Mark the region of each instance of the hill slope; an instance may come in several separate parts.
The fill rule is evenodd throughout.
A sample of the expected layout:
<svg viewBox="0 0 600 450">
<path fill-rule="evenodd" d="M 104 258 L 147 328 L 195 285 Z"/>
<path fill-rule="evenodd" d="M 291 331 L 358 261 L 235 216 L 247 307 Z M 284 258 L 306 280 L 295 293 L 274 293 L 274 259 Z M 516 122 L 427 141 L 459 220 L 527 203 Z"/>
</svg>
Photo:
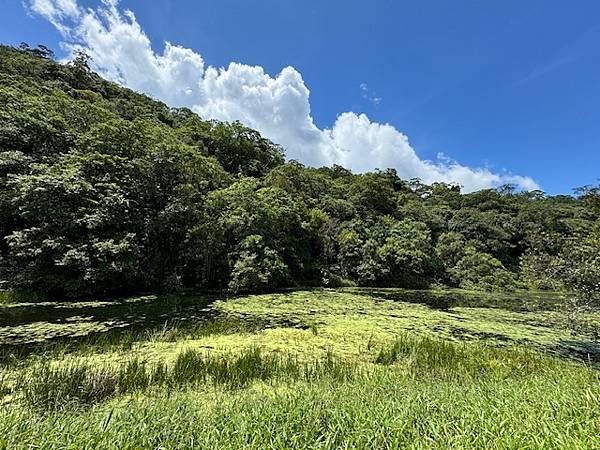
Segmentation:
<svg viewBox="0 0 600 450">
<path fill-rule="evenodd" d="M 548 197 L 539 192 L 517 193 L 510 187 L 461 195 L 459 187 L 443 184 L 425 185 L 416 180 L 401 180 L 393 169 L 356 175 L 340 167 L 314 169 L 293 161 L 285 163 L 282 149 L 245 126 L 203 120 L 188 109 L 176 109 L 102 79 L 90 70 L 84 54 L 65 66 L 55 62 L 46 47 L 16 49 L 0 45 L 0 279 L 9 280 L 12 287 L 30 289 L 52 295 L 120 294 L 132 291 L 189 288 L 230 288 L 234 290 L 263 290 L 286 286 L 347 284 L 422 287 L 435 283 L 479 289 L 554 288 L 569 287 L 569 280 L 556 275 L 571 265 L 570 255 L 594 255 L 597 190 L 589 189 L 579 199 L 567 196 Z"/>
</svg>

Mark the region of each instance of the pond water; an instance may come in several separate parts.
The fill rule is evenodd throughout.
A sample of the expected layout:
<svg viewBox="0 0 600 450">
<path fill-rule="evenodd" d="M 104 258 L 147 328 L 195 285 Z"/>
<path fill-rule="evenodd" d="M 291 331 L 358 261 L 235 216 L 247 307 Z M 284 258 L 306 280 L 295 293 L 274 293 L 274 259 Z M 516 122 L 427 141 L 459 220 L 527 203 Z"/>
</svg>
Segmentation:
<svg viewBox="0 0 600 450">
<path fill-rule="evenodd" d="M 227 300 L 226 296 L 216 295 L 151 295 L 112 301 L 56 302 L 26 303 L 0 306 L 0 360 L 2 354 L 27 353 L 43 349 L 49 345 L 66 343 L 70 345 L 92 338 L 105 337 L 118 339 L 125 333 L 136 333 L 177 326 L 180 330 L 210 321 L 222 314 L 211 305 L 217 300 Z M 374 288 L 347 288 L 339 291 L 367 296 L 375 301 L 394 301 L 423 304 L 433 309 L 449 312 L 458 307 L 485 308 L 499 308 L 518 312 L 556 310 L 565 299 L 560 295 L 545 293 L 522 293 L 504 294 L 474 293 L 454 290 L 444 291 L 426 291 Z M 305 324 L 293 322 L 274 316 L 259 324 L 260 328 L 283 327 L 307 328 Z M 232 319 L 241 322 L 251 321 L 253 317 L 239 317 Z"/>
<path fill-rule="evenodd" d="M 380 299 L 422 304 L 426 305 L 434 309 L 446 311 L 456 307 L 489 308 L 498 308 L 513 311 L 550 311 L 560 309 L 565 301 L 565 294 L 550 292 L 524 292 L 504 293 L 476 292 L 457 290 L 409 290 L 393 288 L 349 288 L 343 290 L 345 291 L 368 296 L 376 300 Z"/>
<path fill-rule="evenodd" d="M 12 352 L 25 353 L 50 345 L 64 343 L 74 344 L 85 339 L 103 336 L 109 337 L 129 332 L 135 333 L 158 328 L 162 326 L 174 326 L 183 327 L 212 319 L 216 312 L 209 306 L 219 297 L 206 295 L 202 296 L 160 296 L 150 295 L 120 300 L 106 301 L 24 303 L 0 306 L 0 353 L 7 354 Z"/>
</svg>

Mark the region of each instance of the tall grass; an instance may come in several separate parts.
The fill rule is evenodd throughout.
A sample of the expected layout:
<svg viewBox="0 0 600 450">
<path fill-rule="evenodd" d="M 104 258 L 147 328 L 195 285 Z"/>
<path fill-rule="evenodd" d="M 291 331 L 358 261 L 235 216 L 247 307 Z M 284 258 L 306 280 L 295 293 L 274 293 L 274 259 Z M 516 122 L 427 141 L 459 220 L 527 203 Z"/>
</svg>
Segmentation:
<svg viewBox="0 0 600 450">
<path fill-rule="evenodd" d="M 482 379 L 465 384 L 449 380 L 433 381 L 409 376 L 389 366 L 380 366 L 368 376 L 341 382 L 324 379 L 308 382 L 236 390 L 197 391 L 188 389 L 179 391 L 160 390 L 83 410 L 52 411 L 41 417 L 24 408 L 0 409 L 0 435 L 6 439 L 6 447 L 12 449 L 49 448 L 101 448 L 106 450 L 128 448 L 213 449 L 400 449 L 600 449 L 600 388 L 592 373 L 570 364 L 568 370 L 532 376 L 517 380 Z"/>
<path fill-rule="evenodd" d="M 88 404 L 104 400 L 112 396 L 116 391 L 118 378 L 116 374 L 104 369 L 98 369 L 86 364 L 76 363 L 61 365 L 52 365 L 48 363 L 38 365 L 22 374 L 23 378 L 17 381 L 17 388 L 27 403 L 40 409 L 54 409 L 69 404 Z"/>
<path fill-rule="evenodd" d="M 120 365 L 97 367 L 88 363 L 40 362 L 27 367 L 12 388 L 12 408 L 0 408 L 0 432 L 6 448 L 282 448 L 388 448 L 573 449 L 600 448 L 600 382 L 598 373 L 581 365 L 523 351 L 496 349 L 477 344 L 462 344 L 406 334 L 381 350 L 372 363 L 342 361 L 330 354 L 320 359 L 302 361 L 290 355 L 266 354 L 254 348 L 237 354 L 210 354 L 191 349 L 181 352 L 172 364 L 150 363 L 131 358 Z M 134 391 L 137 395 L 118 397 Z M 216 389 L 196 389 L 207 385 Z"/>
<path fill-rule="evenodd" d="M 27 404 L 37 409 L 59 409 L 70 406 L 90 405 L 124 393 L 146 390 L 151 387 L 167 387 L 171 389 L 191 384 L 208 383 L 232 389 L 242 388 L 257 380 L 265 382 L 275 380 L 298 381 L 313 381 L 325 378 L 341 381 L 352 379 L 358 371 L 358 366 L 342 363 L 329 354 L 325 359 L 308 362 L 299 362 L 295 357 L 261 353 L 259 349 L 253 349 L 242 352 L 238 355 L 212 355 L 189 349 L 179 354 L 173 365 L 169 367 L 162 363 L 148 364 L 136 358 L 128 360 L 125 364 L 114 367 L 98 367 L 86 362 L 75 362 L 67 364 L 46 363 L 36 364 L 21 372 L 14 389 L 15 394 L 20 395 Z"/>
<path fill-rule="evenodd" d="M 421 337 L 405 333 L 398 336 L 393 345 L 381 349 L 375 359 L 375 364 L 390 365 L 401 361 L 412 373 L 421 376 L 438 376 L 458 378 L 487 376 L 507 377 L 524 375 L 552 370 L 561 364 L 557 359 L 547 357 L 538 352 L 522 349 L 504 349 L 479 343 L 469 343 L 453 342 L 431 337 Z"/>
<path fill-rule="evenodd" d="M 342 383 L 372 372 L 378 366 L 399 365 L 407 376 L 417 379 L 436 378 L 444 380 L 467 381 L 490 379 L 515 379 L 533 375 L 538 376 L 570 369 L 570 364 L 528 351 L 499 349 L 479 344 L 455 343 L 427 337 L 420 337 L 403 334 L 392 345 L 382 348 L 374 360 L 375 366 L 341 361 L 330 353 L 324 358 L 300 362 L 295 356 L 263 353 L 257 348 L 246 350 L 238 354 L 219 355 L 189 349 L 180 353 L 173 364 L 168 366 L 162 362 L 149 364 L 137 358 L 131 358 L 121 365 L 101 367 L 79 360 L 69 363 L 43 362 L 34 364 L 21 371 L 13 393 L 23 398 L 28 405 L 43 409 L 58 409 L 71 405 L 90 405 L 124 393 L 164 387 L 172 390 L 186 385 L 209 384 L 234 389 L 245 387 L 255 381 L 311 382 L 326 379 Z"/>
</svg>

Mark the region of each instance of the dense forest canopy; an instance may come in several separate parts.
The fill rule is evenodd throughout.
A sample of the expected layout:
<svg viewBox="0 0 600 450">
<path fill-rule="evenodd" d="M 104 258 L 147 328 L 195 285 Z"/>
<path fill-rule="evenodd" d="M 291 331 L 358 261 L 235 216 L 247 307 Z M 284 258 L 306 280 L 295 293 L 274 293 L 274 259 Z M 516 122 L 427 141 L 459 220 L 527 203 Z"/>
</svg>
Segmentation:
<svg viewBox="0 0 600 450">
<path fill-rule="evenodd" d="M 285 161 L 283 149 L 242 124 L 203 120 L 187 108 L 174 108 L 102 79 L 90 70 L 86 54 L 79 54 L 70 64 L 55 63 L 52 52 L 44 46 L 33 48 L 23 44 L 19 49 L 0 45 L 0 278 L 12 288 L 39 291 L 52 296 L 103 295 L 152 290 L 202 289 L 265 290 L 282 287 L 360 285 L 415 287 L 442 285 L 478 289 L 573 289 L 593 298 L 600 289 L 600 188 L 591 186 L 579 189 L 574 196 L 547 196 L 542 191 L 518 192 L 511 186 L 463 194 L 458 186 L 400 179 L 393 168 L 356 175 L 340 166 L 311 168 L 294 161 Z"/>
</svg>

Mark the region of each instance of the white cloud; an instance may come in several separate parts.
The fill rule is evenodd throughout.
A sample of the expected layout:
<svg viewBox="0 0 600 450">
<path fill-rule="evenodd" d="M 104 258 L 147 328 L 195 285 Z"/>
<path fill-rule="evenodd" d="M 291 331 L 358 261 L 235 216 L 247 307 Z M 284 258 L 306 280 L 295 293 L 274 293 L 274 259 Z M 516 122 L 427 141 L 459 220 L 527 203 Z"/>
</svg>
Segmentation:
<svg viewBox="0 0 600 450">
<path fill-rule="evenodd" d="M 75 0 L 32 0 L 29 5 L 31 10 L 32 11 L 42 16 L 52 23 L 63 35 L 68 34 L 69 28 L 63 23 L 68 19 L 77 19 L 80 14 L 80 9 Z"/>
<path fill-rule="evenodd" d="M 275 76 L 267 74 L 262 67 L 233 63 L 225 68 L 216 68 L 206 65 L 201 55 L 192 50 L 166 42 L 162 53 L 157 53 L 131 11 L 118 9 L 118 0 L 103 0 L 102 5 L 94 9 L 84 9 L 73 0 L 30 0 L 30 9 L 53 23 L 63 36 L 65 48 L 71 52 L 82 48 L 91 56 L 96 70 L 107 78 L 160 99 L 173 106 L 189 106 L 203 117 L 229 121 L 237 120 L 260 131 L 263 135 L 284 146 L 288 157 L 313 166 L 340 164 L 357 172 L 394 167 L 403 178 L 419 177 L 426 182 L 441 181 L 459 183 L 468 191 L 510 183 L 516 184 L 525 189 L 536 189 L 537 185 L 531 178 L 506 174 L 496 174 L 487 169 L 473 169 L 443 157 L 434 162 L 421 160 L 409 143 L 408 138 L 391 125 L 371 122 L 366 115 L 347 112 L 340 114 L 331 128 L 322 130 L 314 124 L 310 109 L 309 92 L 299 72 L 288 66 Z M 374 103 L 380 101 L 365 84 L 360 85 L 363 94 Z"/>
<path fill-rule="evenodd" d="M 370 102 L 374 105 L 376 106 L 380 104 L 382 100 L 382 98 L 377 96 L 377 94 L 371 91 L 368 86 L 367 83 L 362 83 L 360 84 L 360 88 L 362 95 L 362 97 Z"/>
</svg>

